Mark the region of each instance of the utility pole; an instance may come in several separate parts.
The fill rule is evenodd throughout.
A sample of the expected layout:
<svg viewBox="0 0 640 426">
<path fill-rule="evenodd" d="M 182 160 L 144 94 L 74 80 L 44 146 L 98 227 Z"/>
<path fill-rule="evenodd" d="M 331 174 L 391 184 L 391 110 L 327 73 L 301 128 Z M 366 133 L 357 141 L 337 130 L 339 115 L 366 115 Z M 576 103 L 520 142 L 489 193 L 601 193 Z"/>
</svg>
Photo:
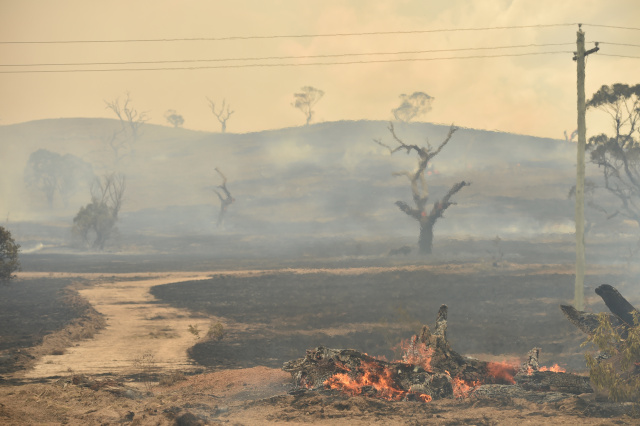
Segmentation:
<svg viewBox="0 0 640 426">
<path fill-rule="evenodd" d="M 581 24 L 579 24 L 579 29 L 577 33 L 577 52 L 574 53 L 574 59 L 577 63 L 577 86 L 578 132 L 577 165 L 575 218 L 576 236 L 576 266 L 574 300 L 574 307 L 578 310 L 584 310 L 584 283 L 585 261 L 584 224 L 584 191 L 585 169 L 586 125 L 585 72 L 585 58 L 588 54 L 593 53 L 598 51 L 597 42 L 595 48 L 585 52 L 584 40 L 585 36 L 581 29 Z"/>
</svg>

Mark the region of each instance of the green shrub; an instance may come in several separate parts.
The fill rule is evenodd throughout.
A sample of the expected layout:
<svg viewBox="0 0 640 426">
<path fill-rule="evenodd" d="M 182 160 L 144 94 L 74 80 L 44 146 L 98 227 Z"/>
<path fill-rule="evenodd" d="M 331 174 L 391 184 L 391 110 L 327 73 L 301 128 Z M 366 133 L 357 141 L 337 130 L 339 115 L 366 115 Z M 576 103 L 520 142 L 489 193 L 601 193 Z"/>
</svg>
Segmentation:
<svg viewBox="0 0 640 426">
<path fill-rule="evenodd" d="M 207 338 L 214 340 L 220 340 L 224 337 L 225 333 L 222 323 L 218 322 L 214 323 L 212 323 L 209 328 L 207 334 Z"/>
<path fill-rule="evenodd" d="M 628 328 L 626 338 L 623 338 L 624 330 L 612 326 L 606 313 L 599 314 L 599 325 L 594 334 L 587 339 L 583 344 L 594 343 L 606 358 L 599 360 L 589 353 L 585 355 L 592 383 L 599 389 L 608 391 L 609 399 L 616 402 L 621 401 L 640 401 L 640 313 L 633 312 L 634 325 Z"/>
<path fill-rule="evenodd" d="M 15 242 L 10 233 L 6 228 L 0 226 L 0 283 L 4 283 L 9 281 L 14 278 L 13 272 L 20 270 L 20 264 L 18 256 L 20 245 Z"/>
</svg>

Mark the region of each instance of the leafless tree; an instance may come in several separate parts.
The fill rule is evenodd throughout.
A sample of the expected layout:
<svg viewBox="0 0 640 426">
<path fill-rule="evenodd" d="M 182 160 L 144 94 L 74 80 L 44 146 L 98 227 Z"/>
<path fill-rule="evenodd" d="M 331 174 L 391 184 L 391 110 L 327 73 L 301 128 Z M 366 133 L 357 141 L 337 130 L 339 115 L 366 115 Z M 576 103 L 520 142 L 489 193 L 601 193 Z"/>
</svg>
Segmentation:
<svg viewBox="0 0 640 426">
<path fill-rule="evenodd" d="M 141 128 L 149 119 L 146 112 L 140 112 L 131 105 L 132 101 L 129 92 L 126 92 L 126 96 L 123 101 L 119 97 L 112 101 L 105 101 L 106 108 L 112 111 L 119 120 L 120 128 L 107 137 L 103 138 L 103 142 L 113 151 L 116 165 L 120 160 L 133 152 L 133 147 L 137 141 L 140 135 Z"/>
<path fill-rule="evenodd" d="M 456 203 L 451 201 L 451 197 L 470 183 L 462 181 L 453 185 L 442 199 L 434 203 L 432 209 L 427 213 L 427 204 L 429 193 L 428 186 L 424 174 L 430 160 L 438 154 L 450 140 L 458 128 L 452 124 L 444 141 L 434 151 L 431 146 L 421 147 L 404 143 L 396 134 L 393 123 L 389 123 L 388 128 L 394 140 L 398 144 L 394 149 L 378 139 L 373 140 L 378 144 L 388 149 L 391 154 L 403 150 L 409 155 L 413 150 L 418 156 L 418 164 L 414 171 L 393 172 L 393 176 L 406 176 L 410 181 L 414 204 L 413 207 L 401 200 L 395 203 L 404 213 L 418 221 L 420 225 L 420 233 L 418 245 L 421 253 L 428 254 L 432 252 L 433 228 L 437 220 L 442 217 L 445 210 Z"/>
<path fill-rule="evenodd" d="M 212 112 L 217 118 L 221 125 L 221 132 L 224 133 L 226 132 L 226 123 L 230 117 L 235 111 L 231 110 L 229 105 L 226 104 L 226 100 L 223 99 L 221 107 L 219 111 L 216 110 L 216 105 L 211 99 L 207 98 L 210 108 Z"/>
<path fill-rule="evenodd" d="M 172 125 L 176 128 L 180 127 L 184 124 L 184 120 L 183 116 L 179 114 L 174 110 L 168 110 L 165 114 L 165 119 Z"/>
<path fill-rule="evenodd" d="M 314 107 L 324 95 L 324 91 L 310 86 L 301 87 L 301 92 L 294 94 L 294 101 L 293 106 L 301 111 L 306 116 L 306 125 L 309 125 L 315 115 Z"/>
<path fill-rule="evenodd" d="M 640 225 L 640 84 L 633 86 L 622 84 L 615 84 L 611 86 L 602 86 L 587 103 L 587 108 L 597 108 L 603 110 L 611 117 L 614 134 L 610 136 L 603 133 L 590 138 L 587 146 L 591 155 L 591 162 L 599 166 L 603 173 L 605 189 L 615 196 L 620 202 L 616 213 L 627 219 L 635 222 Z"/>
<path fill-rule="evenodd" d="M 214 189 L 214 191 L 220 200 L 221 204 L 217 224 L 218 228 L 222 224 L 225 214 L 228 208 L 235 200 L 229 191 L 226 186 L 227 182 L 226 176 L 216 167 L 215 170 L 221 177 L 223 179 L 223 183 L 217 186 L 217 188 L 221 189 L 224 194 L 224 197 L 218 190 Z"/>
<path fill-rule="evenodd" d="M 404 94 L 400 95 L 401 102 L 400 106 L 391 110 L 396 120 L 404 122 L 409 122 L 418 116 L 425 114 L 431 110 L 431 106 L 434 98 L 423 92 L 414 92 L 413 94 L 409 95 Z"/>
</svg>

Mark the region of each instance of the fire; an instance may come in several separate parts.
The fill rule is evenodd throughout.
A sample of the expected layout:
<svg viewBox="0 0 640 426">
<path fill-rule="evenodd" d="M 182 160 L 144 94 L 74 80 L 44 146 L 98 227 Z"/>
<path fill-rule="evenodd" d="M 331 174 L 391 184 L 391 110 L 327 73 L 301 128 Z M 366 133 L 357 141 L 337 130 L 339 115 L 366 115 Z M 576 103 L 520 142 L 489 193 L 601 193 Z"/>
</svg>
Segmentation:
<svg viewBox="0 0 640 426">
<path fill-rule="evenodd" d="M 560 367 L 557 363 L 550 367 L 543 366 L 539 368 L 539 371 L 543 371 L 560 372 L 566 372 L 566 369 Z"/>
<path fill-rule="evenodd" d="M 501 362 L 491 362 L 487 363 L 487 375 L 495 380 L 495 383 L 501 383 L 516 384 L 514 377 L 517 372 L 518 368 L 516 365 L 503 361 Z"/>
<path fill-rule="evenodd" d="M 418 336 L 413 336 L 411 339 L 403 340 L 399 345 L 403 352 L 401 362 L 414 365 L 419 365 L 426 371 L 433 372 L 431 362 L 434 352 L 433 348 L 427 348 L 425 344 L 418 341 Z"/>
<path fill-rule="evenodd" d="M 455 398 L 460 399 L 468 398 L 475 389 L 482 384 L 480 381 L 474 381 L 469 383 L 458 377 L 452 378 L 453 393 Z"/>
<path fill-rule="evenodd" d="M 355 378 L 350 377 L 347 373 L 339 373 L 332 376 L 324 382 L 325 387 L 332 389 L 339 389 L 346 393 L 354 396 L 363 394 L 366 389 L 371 388 L 375 389 L 375 396 L 381 398 L 389 400 L 402 400 L 409 393 L 399 388 L 394 379 L 392 371 L 386 367 L 382 368 L 378 365 L 363 361 L 361 366 L 357 370 Z M 426 402 L 427 397 L 430 401 L 432 397 L 423 394 L 419 396 Z M 346 366 L 345 370 L 350 371 Z"/>
</svg>

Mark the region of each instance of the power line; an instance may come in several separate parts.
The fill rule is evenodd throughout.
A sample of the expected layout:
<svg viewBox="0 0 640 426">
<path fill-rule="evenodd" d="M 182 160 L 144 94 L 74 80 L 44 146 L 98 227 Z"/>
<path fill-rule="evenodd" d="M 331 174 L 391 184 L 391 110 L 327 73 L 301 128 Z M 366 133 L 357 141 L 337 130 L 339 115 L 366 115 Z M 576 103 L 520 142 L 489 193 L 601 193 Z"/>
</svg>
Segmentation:
<svg viewBox="0 0 640 426">
<path fill-rule="evenodd" d="M 444 32 L 459 32 L 497 30 L 558 27 L 567 26 L 574 26 L 578 23 L 564 23 L 560 24 L 546 24 L 511 26 L 477 27 L 424 30 L 392 31 L 384 31 L 349 33 L 332 33 L 310 34 L 284 35 L 269 35 L 210 37 L 176 38 L 144 39 L 127 39 L 105 40 L 81 40 L 33 41 L 0 41 L 0 44 L 75 44 L 98 43 L 127 43 L 150 42 L 171 42 L 194 41 L 221 41 L 244 40 L 276 39 L 289 38 L 308 38 L 331 37 L 365 36 L 376 35 L 391 35 L 420 34 Z"/>
<path fill-rule="evenodd" d="M 531 44 L 500 46 L 464 48 L 452 49 L 439 49 L 408 51 L 385 52 L 351 53 L 316 55 L 289 56 L 248 57 L 209 59 L 162 60 L 158 61 L 136 61 L 114 62 L 88 62 L 66 63 L 47 63 L 25 64 L 0 64 L 0 67 L 25 67 L 48 66 L 91 66 L 114 65 L 156 64 L 179 63 L 223 62 L 234 61 L 243 61 L 305 59 L 330 58 L 341 57 L 369 56 L 398 55 L 448 52 L 465 51 L 491 50 L 517 48 L 561 46 L 573 45 L 573 43 L 548 43 L 546 44 Z"/>
<path fill-rule="evenodd" d="M 571 51 L 550 51 L 546 52 L 538 52 L 511 54 L 488 55 L 461 56 L 434 58 L 412 58 L 381 60 L 334 62 L 295 63 L 259 64 L 245 64 L 206 66 L 180 67 L 144 68 L 123 68 L 101 69 L 82 69 L 60 70 L 29 70 L 7 71 L 0 71 L 0 74 L 52 73 L 100 72 L 137 71 L 155 71 L 178 70 L 217 69 L 235 68 L 280 67 L 313 66 L 344 65 L 378 63 L 411 62 L 469 59 L 488 58 L 511 57 L 552 54 L 561 54 L 574 53 Z"/>
<path fill-rule="evenodd" d="M 599 42 L 600 44 L 604 44 L 620 46 L 636 47 L 640 47 L 640 45 L 636 44 L 619 43 L 609 42 Z"/>
<path fill-rule="evenodd" d="M 616 57 L 629 58 L 633 58 L 640 59 L 640 56 L 619 55 L 615 54 L 608 54 L 598 53 L 598 56 L 605 56 Z"/>
<path fill-rule="evenodd" d="M 640 28 L 629 27 L 615 26 L 610 25 L 590 24 L 582 24 L 582 25 L 594 27 L 611 28 L 616 29 L 633 30 L 640 31 Z"/>
</svg>

